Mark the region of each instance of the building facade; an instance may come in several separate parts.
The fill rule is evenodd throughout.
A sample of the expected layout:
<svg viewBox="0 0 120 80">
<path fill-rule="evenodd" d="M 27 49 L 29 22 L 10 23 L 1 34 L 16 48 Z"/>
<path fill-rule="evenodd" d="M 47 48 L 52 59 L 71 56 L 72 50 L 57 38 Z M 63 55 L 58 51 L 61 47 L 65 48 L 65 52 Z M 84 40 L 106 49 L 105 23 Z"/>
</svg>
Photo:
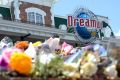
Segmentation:
<svg viewBox="0 0 120 80">
<path fill-rule="evenodd" d="M 0 23 L 0 35 L 4 36 L 8 36 L 12 37 L 16 40 L 20 40 L 20 37 L 25 35 L 28 34 L 32 34 L 25 39 L 28 40 L 33 40 L 31 41 L 38 40 L 45 40 L 45 39 L 55 35 L 58 35 L 61 39 L 61 41 L 66 41 L 73 44 L 78 42 L 74 37 L 74 33 L 73 35 L 74 29 L 72 28 L 68 28 L 67 25 L 67 16 L 65 17 L 57 16 L 53 14 L 52 8 L 53 4 L 54 6 L 55 0 L 6 0 L 7 3 L 6 4 L 4 3 L 3 5 L 3 0 L 1 0 L 0 13 L 0 18 L 1 16 Z M 110 37 L 112 32 L 112 30 L 110 26 L 109 25 L 109 21 L 108 17 L 101 16 L 97 15 L 99 22 L 100 20 L 103 24 L 102 26 L 103 28 L 99 31 L 99 35 L 98 38 L 106 37 Z M 106 31 L 107 30 L 111 33 L 105 33 Z"/>
</svg>

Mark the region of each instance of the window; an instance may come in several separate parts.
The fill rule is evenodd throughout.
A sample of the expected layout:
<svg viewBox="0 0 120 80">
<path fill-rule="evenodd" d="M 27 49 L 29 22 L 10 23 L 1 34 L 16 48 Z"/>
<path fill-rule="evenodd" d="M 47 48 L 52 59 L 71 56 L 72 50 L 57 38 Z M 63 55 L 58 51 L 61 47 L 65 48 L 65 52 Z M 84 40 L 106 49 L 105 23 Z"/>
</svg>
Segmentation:
<svg viewBox="0 0 120 80">
<path fill-rule="evenodd" d="M 35 17 L 33 12 L 29 12 L 28 15 L 28 21 L 33 22 L 35 22 Z"/>
<path fill-rule="evenodd" d="M 43 23 L 42 15 L 37 13 L 36 14 L 36 23 L 44 24 Z"/>
<path fill-rule="evenodd" d="M 32 12 L 29 12 L 27 18 L 29 22 L 32 22 L 38 24 L 43 24 L 43 16 L 40 14 Z"/>
<path fill-rule="evenodd" d="M 28 8 L 26 8 L 25 11 L 27 14 L 27 20 L 31 22 L 34 22 L 36 24 L 41 24 L 39 25 L 44 24 L 45 24 L 45 20 L 44 17 L 46 16 L 46 12 L 45 12 L 42 10 L 38 8 L 32 7 Z"/>
</svg>

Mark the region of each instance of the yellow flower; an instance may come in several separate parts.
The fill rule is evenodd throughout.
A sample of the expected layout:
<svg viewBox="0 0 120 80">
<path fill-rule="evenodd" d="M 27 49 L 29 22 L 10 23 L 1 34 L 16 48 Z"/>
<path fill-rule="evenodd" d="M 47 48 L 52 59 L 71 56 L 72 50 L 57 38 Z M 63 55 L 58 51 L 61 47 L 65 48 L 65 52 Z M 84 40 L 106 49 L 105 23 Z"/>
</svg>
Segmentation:
<svg viewBox="0 0 120 80">
<path fill-rule="evenodd" d="M 16 52 L 11 56 L 10 61 L 10 63 L 9 64 L 11 69 L 20 73 L 21 74 L 28 75 L 30 72 L 32 68 L 32 59 L 27 55 L 24 53 Z"/>
<path fill-rule="evenodd" d="M 43 43 L 39 41 L 36 42 L 32 44 L 34 45 L 32 46 L 36 47 L 41 45 Z"/>
<path fill-rule="evenodd" d="M 88 62 L 84 64 L 81 66 L 80 74 L 84 77 L 87 77 L 85 76 L 90 77 L 93 75 L 97 72 L 97 68 L 98 69 L 96 64 L 92 62 Z"/>
</svg>

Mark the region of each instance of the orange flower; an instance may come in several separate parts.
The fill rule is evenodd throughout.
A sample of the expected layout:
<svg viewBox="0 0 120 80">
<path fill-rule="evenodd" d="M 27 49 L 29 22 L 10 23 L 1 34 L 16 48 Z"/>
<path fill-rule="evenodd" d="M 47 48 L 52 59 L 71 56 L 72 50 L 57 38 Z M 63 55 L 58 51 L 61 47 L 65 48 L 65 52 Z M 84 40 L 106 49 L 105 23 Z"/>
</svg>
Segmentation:
<svg viewBox="0 0 120 80">
<path fill-rule="evenodd" d="M 32 68 L 32 60 L 29 56 L 24 53 L 17 52 L 13 52 L 15 53 L 11 56 L 9 66 L 10 64 L 10 69 L 11 69 L 20 73 L 21 74 L 28 75 L 30 72 Z"/>
<path fill-rule="evenodd" d="M 21 42 L 17 42 L 15 45 L 16 48 L 22 49 L 26 49 L 29 45 L 28 41 L 19 41 Z"/>
</svg>

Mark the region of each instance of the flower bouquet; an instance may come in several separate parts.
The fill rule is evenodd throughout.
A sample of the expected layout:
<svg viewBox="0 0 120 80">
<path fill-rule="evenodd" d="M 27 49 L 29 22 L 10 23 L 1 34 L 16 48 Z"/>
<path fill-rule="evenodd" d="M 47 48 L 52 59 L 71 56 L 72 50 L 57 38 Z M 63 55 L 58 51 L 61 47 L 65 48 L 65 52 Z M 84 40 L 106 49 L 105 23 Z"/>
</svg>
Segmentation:
<svg viewBox="0 0 120 80">
<path fill-rule="evenodd" d="M 57 46 L 55 47 L 53 43 L 54 43 L 58 44 L 59 40 L 60 39 L 53 39 L 53 41 L 48 40 L 43 43 L 42 43 L 39 41 L 34 43 L 26 41 L 18 41 L 13 45 L 9 47 L 8 45 L 7 47 L 7 43 L 4 43 L 4 47 L 3 44 L 1 48 L 0 63 L 0 80 L 19 80 L 23 79 L 28 80 L 30 79 L 35 80 L 64 80 L 62 79 L 68 80 L 66 79 L 70 80 L 68 76 L 63 73 L 64 71 L 64 59 L 62 58 L 58 55 L 54 53 Z M 55 41 L 57 40 L 58 42 Z"/>
<path fill-rule="evenodd" d="M 14 45 L 10 38 L 7 37 L 0 41 L 0 55 L 0 80 L 81 80 L 102 80 L 111 79 L 111 76 L 115 78 L 113 79 L 116 79 L 117 75 L 115 62 L 113 61 L 110 63 L 103 63 L 105 62 L 101 61 L 101 57 L 96 53 L 99 53 L 98 47 L 96 51 L 92 51 L 92 49 L 72 48 L 74 47 L 64 42 L 61 46 L 61 48 L 58 55 L 57 53 L 56 55 L 56 49 L 60 48 L 59 45 L 59 38 L 51 38 L 42 43 L 41 41 L 38 41 L 34 43 L 26 41 L 17 41 Z M 63 57 L 66 56 L 67 56 L 67 58 Z M 69 54 L 69 58 L 68 56 Z"/>
</svg>

